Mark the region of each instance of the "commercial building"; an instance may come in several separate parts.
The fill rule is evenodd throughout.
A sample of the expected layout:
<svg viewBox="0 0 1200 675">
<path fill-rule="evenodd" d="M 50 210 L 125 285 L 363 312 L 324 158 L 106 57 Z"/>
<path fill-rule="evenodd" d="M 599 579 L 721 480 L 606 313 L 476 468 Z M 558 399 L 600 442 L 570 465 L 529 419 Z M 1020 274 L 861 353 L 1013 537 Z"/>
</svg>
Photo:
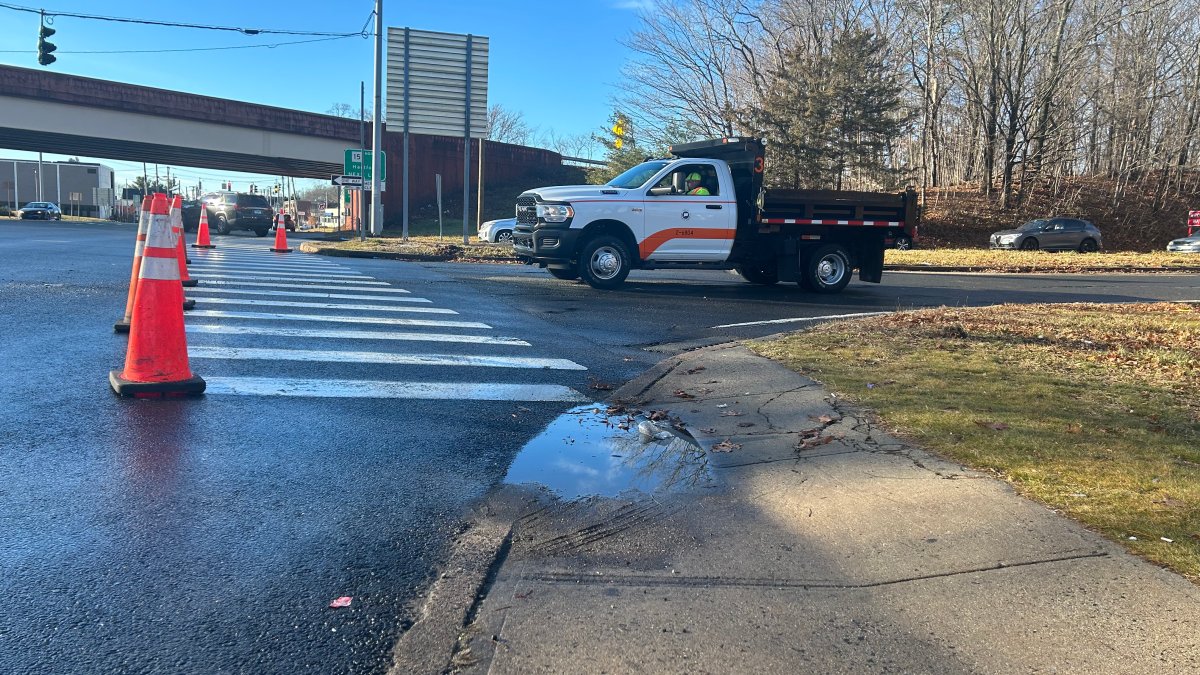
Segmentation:
<svg viewBox="0 0 1200 675">
<path fill-rule="evenodd" d="M 114 171 L 109 167 L 101 164 L 72 161 L 64 162 L 44 161 L 40 163 L 34 160 L 0 159 L 0 204 L 15 209 L 32 201 L 46 201 L 58 204 L 65 214 L 108 218 L 112 213 L 115 198 Z"/>
</svg>

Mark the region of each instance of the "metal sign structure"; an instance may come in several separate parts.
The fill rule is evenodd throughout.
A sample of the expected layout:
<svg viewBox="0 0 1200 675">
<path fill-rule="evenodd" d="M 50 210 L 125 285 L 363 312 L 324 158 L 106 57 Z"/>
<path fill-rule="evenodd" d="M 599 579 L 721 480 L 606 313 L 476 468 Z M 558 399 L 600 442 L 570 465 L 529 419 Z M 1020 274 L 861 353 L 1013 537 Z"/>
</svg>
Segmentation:
<svg viewBox="0 0 1200 675">
<path fill-rule="evenodd" d="M 408 237 L 408 133 L 463 137 L 464 144 L 464 170 L 463 229 L 464 243 L 468 242 L 468 226 L 470 179 L 470 139 L 483 139 L 487 133 L 488 37 L 446 33 L 392 27 L 388 29 L 387 74 L 387 125 L 401 128 L 404 134 L 402 165 L 403 237 Z"/>
</svg>

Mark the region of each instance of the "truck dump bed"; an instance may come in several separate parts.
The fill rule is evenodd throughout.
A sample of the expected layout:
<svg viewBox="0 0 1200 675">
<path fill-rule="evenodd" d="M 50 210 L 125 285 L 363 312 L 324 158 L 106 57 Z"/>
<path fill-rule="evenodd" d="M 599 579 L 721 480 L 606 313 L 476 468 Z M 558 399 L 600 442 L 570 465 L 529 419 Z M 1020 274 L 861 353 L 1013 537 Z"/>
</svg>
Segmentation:
<svg viewBox="0 0 1200 675">
<path fill-rule="evenodd" d="M 759 198 L 760 222 L 768 224 L 859 225 L 870 225 L 902 227 L 911 231 L 917 224 L 917 205 L 916 194 L 913 190 L 897 193 L 884 193 L 820 190 L 764 189 Z"/>
</svg>

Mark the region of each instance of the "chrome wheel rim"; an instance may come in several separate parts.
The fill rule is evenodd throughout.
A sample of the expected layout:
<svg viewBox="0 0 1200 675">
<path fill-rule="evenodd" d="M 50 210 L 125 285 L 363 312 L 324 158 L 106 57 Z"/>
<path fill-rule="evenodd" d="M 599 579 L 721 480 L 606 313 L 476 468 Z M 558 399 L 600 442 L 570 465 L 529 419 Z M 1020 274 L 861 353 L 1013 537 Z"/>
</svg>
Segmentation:
<svg viewBox="0 0 1200 675">
<path fill-rule="evenodd" d="M 589 261 L 589 269 L 594 277 L 601 280 L 609 280 L 617 276 L 621 269 L 621 261 L 619 252 L 612 246 L 603 246 L 596 249 L 592 254 Z"/>
<path fill-rule="evenodd" d="M 816 273 L 819 281 L 824 285 L 837 285 L 846 273 L 846 263 L 842 256 L 835 254 L 831 254 L 823 257 L 817 264 Z"/>
</svg>

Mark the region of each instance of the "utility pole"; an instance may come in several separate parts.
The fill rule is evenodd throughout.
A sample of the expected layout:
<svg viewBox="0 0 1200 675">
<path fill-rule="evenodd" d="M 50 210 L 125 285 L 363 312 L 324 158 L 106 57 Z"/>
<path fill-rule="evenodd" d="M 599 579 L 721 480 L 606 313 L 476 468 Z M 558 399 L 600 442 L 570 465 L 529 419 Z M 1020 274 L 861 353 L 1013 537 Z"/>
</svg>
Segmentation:
<svg viewBox="0 0 1200 675">
<path fill-rule="evenodd" d="M 39 151 L 38 166 L 38 180 L 36 193 L 38 201 L 44 201 L 44 189 L 43 185 L 44 181 L 43 176 L 43 153 Z"/>
<path fill-rule="evenodd" d="M 370 215 L 372 235 L 379 236 L 383 229 L 383 219 L 381 215 L 380 180 L 382 133 L 382 81 L 384 73 L 383 68 L 383 0 L 375 0 L 375 37 L 374 60 L 374 92 L 372 138 L 373 149 L 371 164 L 372 177 L 371 179 L 372 203 Z"/>
<path fill-rule="evenodd" d="M 356 215 L 357 221 L 354 227 L 359 231 L 360 241 L 365 241 L 365 235 L 364 222 L 362 218 L 363 206 L 363 199 L 364 190 L 361 188 L 355 191 L 354 199 L 356 207 L 352 210 Z M 360 81 L 360 150 L 365 150 L 365 81 Z"/>
</svg>

